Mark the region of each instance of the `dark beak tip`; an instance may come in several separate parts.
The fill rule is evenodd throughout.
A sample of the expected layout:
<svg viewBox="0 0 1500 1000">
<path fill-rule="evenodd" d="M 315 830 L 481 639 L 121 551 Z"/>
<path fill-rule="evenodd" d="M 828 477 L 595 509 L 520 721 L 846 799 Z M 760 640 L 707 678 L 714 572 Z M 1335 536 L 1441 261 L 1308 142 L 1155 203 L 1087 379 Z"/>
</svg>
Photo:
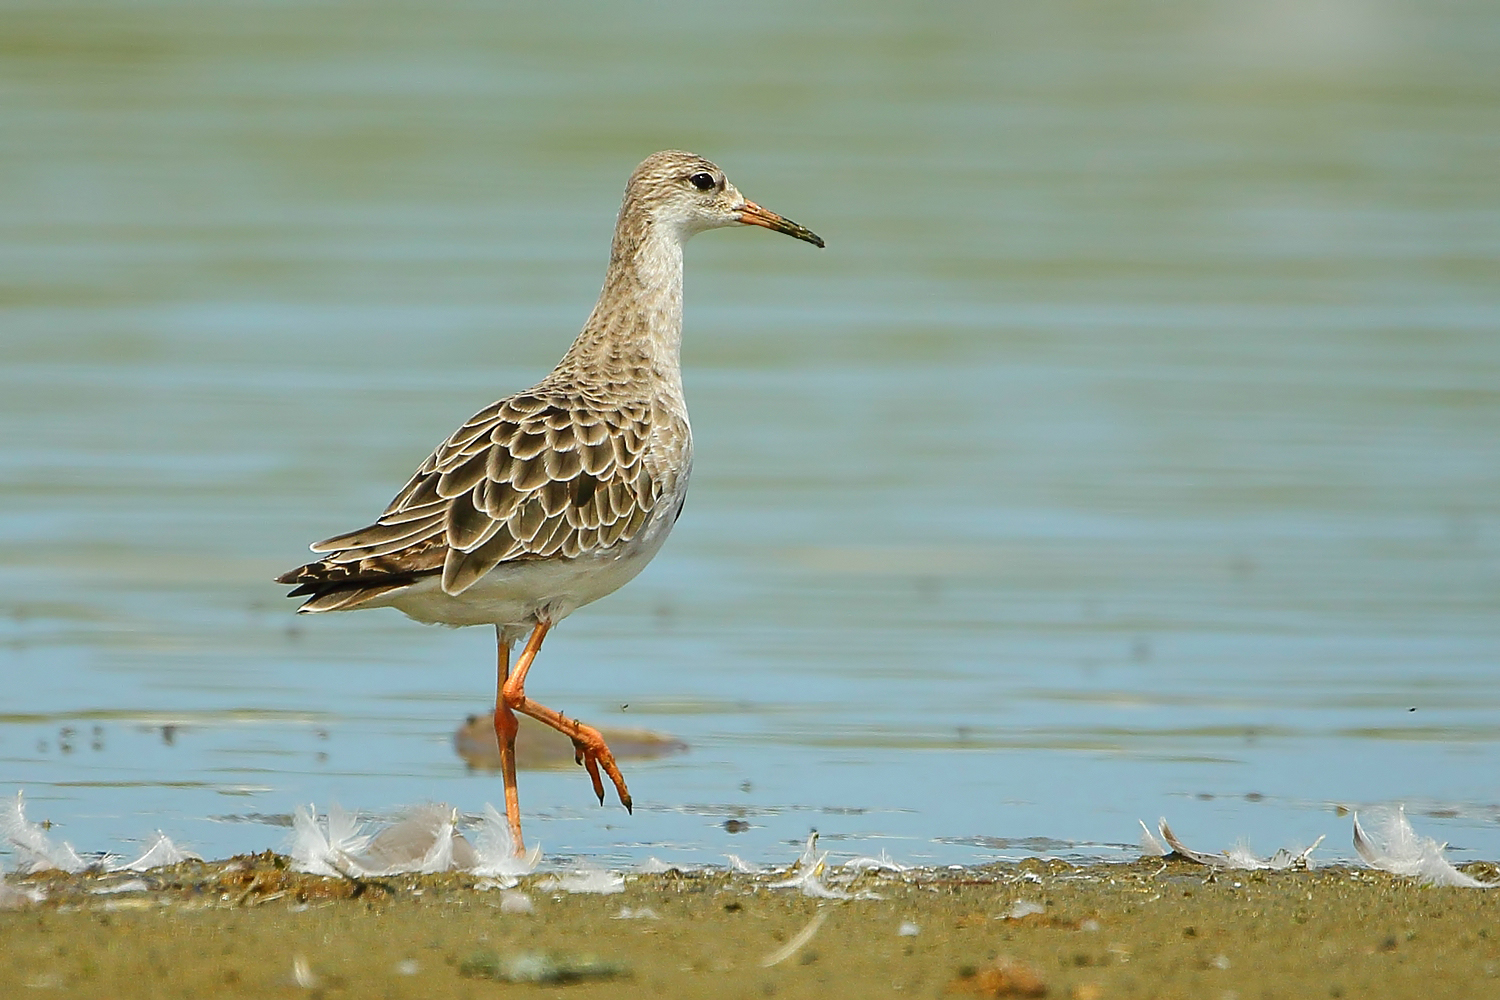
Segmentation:
<svg viewBox="0 0 1500 1000">
<path fill-rule="evenodd" d="M 826 244 L 822 237 L 804 227 L 793 224 L 789 228 L 787 234 L 802 241 L 810 243 L 820 249 L 824 249 Z"/>
</svg>

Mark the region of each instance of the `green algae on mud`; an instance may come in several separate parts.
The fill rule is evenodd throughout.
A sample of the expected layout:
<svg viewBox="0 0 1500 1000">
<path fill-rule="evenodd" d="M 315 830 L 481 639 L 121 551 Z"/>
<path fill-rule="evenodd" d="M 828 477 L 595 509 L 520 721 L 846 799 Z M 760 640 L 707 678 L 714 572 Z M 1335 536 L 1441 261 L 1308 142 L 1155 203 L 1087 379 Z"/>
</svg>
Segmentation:
<svg viewBox="0 0 1500 1000">
<path fill-rule="evenodd" d="M 532 911 L 471 875 L 399 876 L 358 881 L 293 873 L 285 857 L 269 852 L 215 863 L 189 863 L 140 875 L 36 875 L 10 881 L 46 893 L 42 903 L 0 913 L 0 994 L 120 997 L 293 995 L 480 998 L 508 991 L 564 990 L 575 997 L 868 996 L 1009 995 L 995 963 L 1027 970 L 1052 997 L 1468 997 L 1500 993 L 1500 892 L 1428 887 L 1371 870 L 1331 867 L 1302 872 L 1215 872 L 1177 860 L 1076 866 L 1053 860 L 955 870 L 867 873 L 851 888 L 881 897 L 831 901 L 768 888 L 766 878 L 712 870 L 627 875 L 623 892 L 606 895 L 568 894 L 548 886 L 549 875 L 528 876 L 519 883 Z M 520 983 L 495 980 L 485 969 L 548 967 L 607 970 L 606 974 Z M 787 950 L 820 912 L 826 915 L 810 939 L 770 968 L 766 958 Z M 1017 920 L 1008 916 L 1021 900 L 1043 909 Z M 1471 874 L 1494 876 L 1491 866 L 1471 866 Z"/>
</svg>

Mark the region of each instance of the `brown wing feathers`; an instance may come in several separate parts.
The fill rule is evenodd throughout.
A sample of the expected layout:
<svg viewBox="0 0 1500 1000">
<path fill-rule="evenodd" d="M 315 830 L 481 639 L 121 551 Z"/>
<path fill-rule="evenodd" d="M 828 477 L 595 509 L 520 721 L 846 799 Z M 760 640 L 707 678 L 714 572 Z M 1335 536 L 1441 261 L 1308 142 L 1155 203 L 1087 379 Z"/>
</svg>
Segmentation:
<svg viewBox="0 0 1500 1000">
<path fill-rule="evenodd" d="M 503 561 L 561 555 L 570 558 L 633 538 L 664 489 L 647 471 L 644 452 L 652 407 L 640 404 L 603 412 L 582 398 L 531 391 L 494 403 L 465 423 L 425 461 L 373 525 L 314 544 L 313 551 L 329 555 L 277 579 L 297 586 L 292 595 L 314 594 L 301 610 L 318 611 L 352 607 L 441 570 L 443 590 L 458 595 Z"/>
</svg>

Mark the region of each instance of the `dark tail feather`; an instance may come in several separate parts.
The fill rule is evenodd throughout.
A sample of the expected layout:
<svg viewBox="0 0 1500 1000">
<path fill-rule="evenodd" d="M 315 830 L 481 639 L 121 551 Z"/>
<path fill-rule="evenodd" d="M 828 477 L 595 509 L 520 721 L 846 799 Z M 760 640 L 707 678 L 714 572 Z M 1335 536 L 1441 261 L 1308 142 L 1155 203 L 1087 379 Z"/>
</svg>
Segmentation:
<svg viewBox="0 0 1500 1000">
<path fill-rule="evenodd" d="M 410 585 L 411 579 L 397 583 L 369 586 L 351 586 L 326 588 L 319 592 L 315 585 L 305 584 L 291 592 L 288 596 L 299 596 L 310 593 L 315 595 L 298 608 L 298 613 L 315 613 L 350 609 L 358 607 L 381 595 Z"/>
</svg>

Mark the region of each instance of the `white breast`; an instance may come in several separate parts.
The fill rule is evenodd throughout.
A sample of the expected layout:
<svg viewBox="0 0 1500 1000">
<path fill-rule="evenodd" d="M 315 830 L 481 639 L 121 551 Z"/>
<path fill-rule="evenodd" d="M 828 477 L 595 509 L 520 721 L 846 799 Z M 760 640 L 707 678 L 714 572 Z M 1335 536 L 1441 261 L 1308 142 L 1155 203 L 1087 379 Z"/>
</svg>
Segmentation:
<svg viewBox="0 0 1500 1000">
<path fill-rule="evenodd" d="M 539 614 L 554 624 L 581 607 L 613 592 L 635 577 L 656 554 L 672 529 L 686 492 L 690 469 L 685 468 L 678 477 L 673 492 L 661 498 L 641 531 L 627 543 L 574 559 L 553 558 L 503 562 L 458 596 L 444 593 L 438 575 L 425 577 L 410 586 L 372 600 L 365 607 L 393 606 L 416 621 L 456 626 L 490 624 L 527 629 L 537 622 Z"/>
</svg>

